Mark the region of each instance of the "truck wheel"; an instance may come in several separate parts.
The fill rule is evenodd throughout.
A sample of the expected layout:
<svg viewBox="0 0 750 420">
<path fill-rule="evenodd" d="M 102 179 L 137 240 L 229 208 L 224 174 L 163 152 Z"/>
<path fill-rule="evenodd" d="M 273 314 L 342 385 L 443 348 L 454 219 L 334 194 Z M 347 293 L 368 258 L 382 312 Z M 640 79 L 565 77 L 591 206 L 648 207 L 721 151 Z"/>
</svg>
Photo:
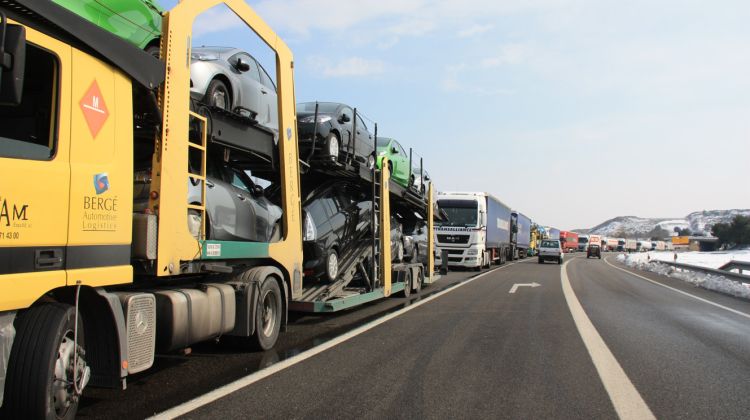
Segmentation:
<svg viewBox="0 0 750 420">
<path fill-rule="evenodd" d="M 254 343 L 259 350 L 265 351 L 273 348 L 277 340 L 280 329 L 282 314 L 282 305 L 281 292 L 278 283 L 274 277 L 268 276 L 263 282 L 260 287 L 260 292 L 256 312 Z"/>
<path fill-rule="evenodd" d="M 75 391 L 73 384 L 75 370 L 79 385 L 85 386 L 84 377 L 88 374 L 83 352 L 84 335 L 83 324 L 79 317 L 78 328 L 78 346 L 74 343 L 75 311 L 72 306 L 58 303 L 49 303 L 31 307 L 16 322 L 17 334 L 12 347 L 5 391 L 3 408 L 0 412 L 4 418 L 46 418 L 69 419 L 75 418 L 80 397 Z M 76 351 L 78 353 L 77 366 L 74 365 Z"/>
<path fill-rule="evenodd" d="M 558 260 L 558 264 L 562 264 L 563 260 L 562 257 L 559 257 Z"/>
<path fill-rule="evenodd" d="M 411 271 L 412 270 L 409 269 L 405 270 L 404 279 L 405 285 L 404 283 L 404 288 L 402 293 L 403 297 L 407 298 L 410 296 L 412 287 L 411 281 L 412 279 L 411 275 Z"/>
<path fill-rule="evenodd" d="M 422 284 L 424 280 L 424 270 L 425 269 L 421 268 L 417 271 L 419 272 L 419 276 L 415 282 L 414 281 L 415 284 L 413 288 L 414 293 L 419 293 L 421 290 Z"/>
<path fill-rule="evenodd" d="M 544 262 L 542 258 L 538 258 L 538 264 L 543 264 L 543 262 Z"/>
</svg>

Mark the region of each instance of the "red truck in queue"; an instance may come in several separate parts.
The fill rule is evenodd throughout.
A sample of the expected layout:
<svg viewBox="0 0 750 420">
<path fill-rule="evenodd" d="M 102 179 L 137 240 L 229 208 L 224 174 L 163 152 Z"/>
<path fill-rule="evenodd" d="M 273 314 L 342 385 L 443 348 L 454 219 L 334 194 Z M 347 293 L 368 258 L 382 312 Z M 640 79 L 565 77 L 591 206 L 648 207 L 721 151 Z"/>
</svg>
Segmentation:
<svg viewBox="0 0 750 420">
<path fill-rule="evenodd" d="M 561 245 L 564 252 L 575 252 L 578 248 L 578 234 L 574 232 L 566 231 L 560 231 L 560 237 Z"/>
</svg>

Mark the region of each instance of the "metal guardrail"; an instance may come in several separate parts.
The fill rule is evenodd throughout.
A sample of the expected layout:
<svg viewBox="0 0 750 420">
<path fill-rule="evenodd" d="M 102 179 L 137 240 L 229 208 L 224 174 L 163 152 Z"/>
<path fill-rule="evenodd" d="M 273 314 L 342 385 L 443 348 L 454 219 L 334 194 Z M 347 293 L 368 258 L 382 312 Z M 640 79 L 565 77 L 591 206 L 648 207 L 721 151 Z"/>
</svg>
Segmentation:
<svg viewBox="0 0 750 420">
<path fill-rule="evenodd" d="M 657 260 L 652 259 L 651 262 L 667 265 L 683 270 L 700 272 L 713 275 L 720 276 L 739 282 L 750 284 L 750 275 L 746 275 L 723 270 L 703 267 L 682 263 Z M 745 269 L 750 269 L 750 264 L 746 265 Z"/>
<path fill-rule="evenodd" d="M 741 275 L 745 271 L 750 272 L 750 262 L 733 260 L 719 267 L 720 270 L 727 271 L 731 271 L 737 269 Z"/>
</svg>

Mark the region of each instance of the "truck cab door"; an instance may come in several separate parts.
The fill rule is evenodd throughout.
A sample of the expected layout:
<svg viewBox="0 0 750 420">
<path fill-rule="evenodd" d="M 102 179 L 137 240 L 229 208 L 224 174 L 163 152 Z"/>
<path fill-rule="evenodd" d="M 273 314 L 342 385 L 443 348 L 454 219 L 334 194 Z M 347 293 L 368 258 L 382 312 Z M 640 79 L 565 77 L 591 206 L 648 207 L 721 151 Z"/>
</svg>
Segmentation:
<svg viewBox="0 0 750 420">
<path fill-rule="evenodd" d="M 66 284 L 65 266 L 67 262 L 68 226 L 70 175 L 69 152 L 70 145 L 71 79 L 71 50 L 70 46 L 26 27 L 25 66 L 23 91 L 20 105 L 6 104 L 0 105 L 0 296 L 4 297 L 0 306 L 0 311 L 26 307 L 48 291 Z"/>
<path fill-rule="evenodd" d="M 70 113 L 70 172 L 68 238 L 66 270 L 68 286 L 80 281 L 83 285 L 98 286 L 127 283 L 132 282 L 132 268 L 130 258 L 132 237 L 133 181 L 133 97 L 131 80 L 121 72 L 101 60 L 77 49 L 72 49 L 69 73 L 71 90 L 69 101 Z"/>
</svg>

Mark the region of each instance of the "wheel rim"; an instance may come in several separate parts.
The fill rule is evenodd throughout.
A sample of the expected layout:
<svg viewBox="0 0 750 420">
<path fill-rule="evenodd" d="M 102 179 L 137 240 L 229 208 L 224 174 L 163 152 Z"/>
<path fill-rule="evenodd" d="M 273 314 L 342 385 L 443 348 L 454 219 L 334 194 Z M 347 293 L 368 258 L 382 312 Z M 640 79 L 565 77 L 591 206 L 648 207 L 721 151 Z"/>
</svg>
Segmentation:
<svg viewBox="0 0 750 420">
<path fill-rule="evenodd" d="M 211 98 L 212 105 L 224 110 L 228 110 L 229 106 L 228 101 L 228 97 L 227 92 L 220 88 L 213 91 Z"/>
<path fill-rule="evenodd" d="M 329 255 L 327 264 L 328 270 L 329 275 L 332 280 L 336 278 L 337 276 L 338 264 L 337 259 L 337 255 L 333 252 L 332 251 Z"/>
<path fill-rule="evenodd" d="M 277 301 L 275 295 L 271 291 L 267 291 L 264 296 L 263 300 L 262 317 L 262 330 L 265 336 L 271 336 L 275 328 L 276 321 L 277 305 Z"/>
<path fill-rule="evenodd" d="M 196 239 L 201 239 L 201 229 L 202 225 L 201 220 L 201 216 L 197 212 L 191 211 L 188 214 L 188 229 L 192 236 Z"/>
<path fill-rule="evenodd" d="M 403 260 L 404 256 L 404 248 L 402 244 L 400 244 L 398 248 L 397 257 L 397 258 L 399 262 Z"/>
<path fill-rule="evenodd" d="M 371 154 L 368 158 L 368 168 L 371 169 L 375 166 L 375 159 Z"/>
<path fill-rule="evenodd" d="M 73 338 L 74 334 L 72 330 L 68 330 L 63 337 L 57 352 L 57 358 L 55 362 L 54 375 L 52 386 L 52 392 L 53 404 L 57 418 L 62 418 L 76 401 L 73 385 L 75 362 L 75 356 L 76 346 Z M 78 357 L 78 378 L 81 378 L 83 367 L 85 363 L 82 357 Z"/>
<path fill-rule="evenodd" d="M 334 158 L 334 159 L 338 157 L 339 153 L 339 143 L 337 138 L 335 135 L 331 135 L 331 138 L 329 139 L 328 146 L 328 150 L 330 157 Z"/>
</svg>

